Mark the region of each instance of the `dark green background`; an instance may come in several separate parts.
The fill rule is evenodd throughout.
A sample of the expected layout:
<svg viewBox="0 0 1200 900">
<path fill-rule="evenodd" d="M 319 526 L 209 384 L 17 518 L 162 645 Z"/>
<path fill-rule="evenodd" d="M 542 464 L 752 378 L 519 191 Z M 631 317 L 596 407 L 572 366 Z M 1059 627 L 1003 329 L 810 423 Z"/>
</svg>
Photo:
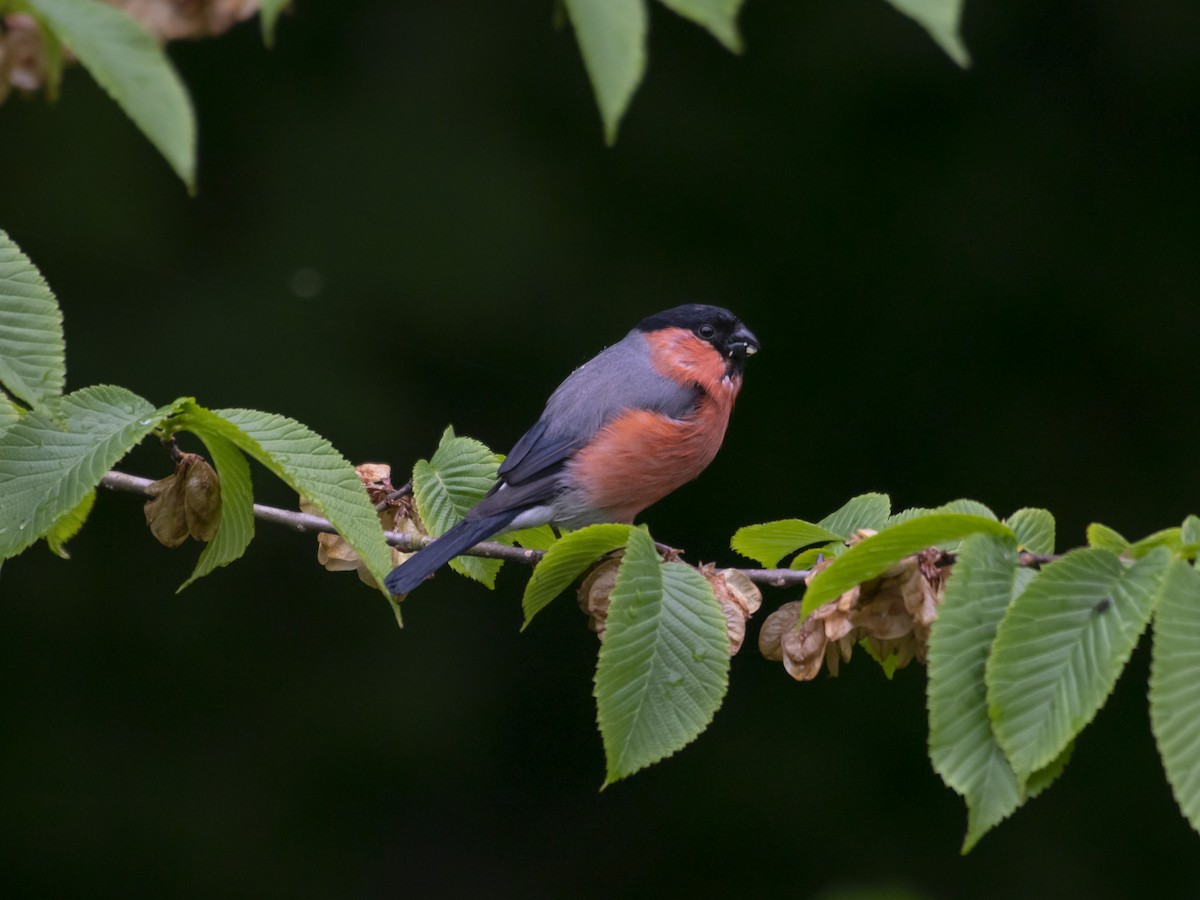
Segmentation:
<svg viewBox="0 0 1200 900">
<path fill-rule="evenodd" d="M 606 148 L 572 34 L 551 29 L 551 3 L 299 3 L 268 53 L 250 24 L 220 39 L 170 48 L 195 100 L 200 126 L 200 196 L 190 200 L 161 159 L 81 71 L 70 71 L 61 103 L 9 101 L 1 110 L 0 223 L 45 273 L 65 309 L 70 387 L 116 382 L 160 403 L 179 395 L 290 414 L 330 438 L 349 458 L 407 465 L 430 452 L 446 423 L 506 450 L 567 371 L 652 311 L 695 299 L 732 306 L 762 338 L 724 450 L 707 474 L 647 514 L 653 533 L 699 558 L 733 562 L 727 538 L 738 525 L 793 515 L 817 519 L 857 492 L 888 490 L 898 508 L 973 496 L 1004 514 L 1028 504 L 1057 513 L 1061 547 L 1078 546 L 1093 519 L 1136 537 L 1197 512 L 1197 301 L 1200 297 L 1200 11 L 1193 1 L 968 3 L 964 29 L 976 66 L 959 72 L 914 25 L 877 0 L 747 3 L 745 56 L 731 57 L 701 30 L 654 9 L 649 70 L 613 149 Z M 0 877 L 5 896 L 456 896 L 812 895 L 846 885 L 906 886 L 931 897 L 1200 897 L 1200 840 L 1175 808 L 1148 731 L 1145 643 L 1059 784 L 960 858 L 965 812 L 928 766 L 922 670 L 912 666 L 889 685 L 865 658 L 836 678 L 798 685 L 749 646 L 734 660 L 729 696 L 708 733 L 675 758 L 601 793 L 603 762 L 590 693 L 596 643 L 568 597 L 519 635 L 521 572 L 506 571 L 495 594 L 446 575 L 408 599 L 401 632 L 376 594 L 316 567 L 313 542 L 265 525 L 244 560 L 175 596 L 198 550 L 168 551 L 152 542 L 136 498 L 105 493 L 65 564 L 38 547 L 5 565 L 0 583 Z M 124 467 L 161 477 L 169 463 L 147 446 Z M 319 296 L 296 296 L 294 274 L 319 272 Z M 260 499 L 291 502 L 259 469 Z"/>
</svg>

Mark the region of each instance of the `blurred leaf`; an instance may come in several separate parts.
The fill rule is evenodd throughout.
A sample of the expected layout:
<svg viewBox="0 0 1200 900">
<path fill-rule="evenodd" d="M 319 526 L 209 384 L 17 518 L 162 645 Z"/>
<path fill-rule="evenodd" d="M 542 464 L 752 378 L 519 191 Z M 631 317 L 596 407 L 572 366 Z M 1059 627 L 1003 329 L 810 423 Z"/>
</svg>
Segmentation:
<svg viewBox="0 0 1200 900">
<path fill-rule="evenodd" d="M 818 525 L 798 519 L 789 519 L 742 527 L 731 538 L 731 548 L 744 556 L 758 562 L 763 566 L 769 568 L 776 566 L 783 557 L 810 544 L 844 540 L 844 536 Z"/>
<path fill-rule="evenodd" d="M 962 68 L 968 68 L 971 63 L 970 56 L 962 40 L 959 32 L 963 0 L 887 0 L 893 7 L 914 20 L 925 29 L 937 44 Z"/>
<path fill-rule="evenodd" d="M 195 187 L 195 122 L 191 103 L 183 83 L 158 43 L 125 12 L 95 0 L 25 0 L 35 14 L 74 54 L 105 91 L 111 96 L 166 159 L 192 193 Z"/>
<path fill-rule="evenodd" d="M 881 574 L 902 558 L 918 551 L 979 532 L 1008 536 L 1012 534 L 1006 526 L 992 519 L 961 513 L 934 513 L 893 525 L 851 547 L 814 577 L 805 594 L 803 608 L 805 614 L 852 588 Z"/>
<path fill-rule="evenodd" d="M 273 47 L 276 24 L 280 13 L 290 4 L 291 0 L 260 0 L 260 17 L 264 42 L 268 48 Z"/>
<path fill-rule="evenodd" d="M 443 434 L 438 447 L 429 461 L 419 460 L 413 469 L 413 487 L 419 513 L 430 535 L 438 537 L 462 519 L 466 512 L 482 498 L 495 482 L 499 462 L 496 454 L 479 441 L 455 435 L 452 427 L 448 427 Z M 460 556 L 450 562 L 451 569 L 493 588 L 502 560 Z"/>
<path fill-rule="evenodd" d="M 864 639 L 859 641 L 858 647 L 879 665 L 886 679 L 892 681 L 897 670 L 898 657 L 896 649 L 888 652 L 886 656 L 877 651 L 870 641 Z"/>
<path fill-rule="evenodd" d="M 964 498 L 960 498 L 941 505 L 934 510 L 935 513 L 960 513 L 974 515 L 993 520 L 998 522 L 998 517 L 991 509 L 981 502 Z M 955 539 L 948 539 L 938 545 L 947 553 L 956 553 L 960 548 L 961 540 Z"/>
<path fill-rule="evenodd" d="M 1189 515 L 1185 520 L 1182 526 L 1181 531 L 1182 541 L 1185 546 L 1194 546 L 1200 543 L 1200 517 L 1193 515 Z"/>
<path fill-rule="evenodd" d="M 610 784 L 679 750 L 704 730 L 719 707 L 727 687 L 730 645 L 724 616 L 708 581 L 696 570 L 682 563 L 662 563 L 647 531 L 632 528 L 608 609 L 606 635 L 600 651 L 594 691 L 607 762 L 606 784 Z"/>
<path fill-rule="evenodd" d="M 1174 554 L 1182 550 L 1183 543 L 1181 527 L 1171 527 L 1154 533 L 1133 543 L 1129 550 L 1129 554 L 1134 558 L 1139 558 L 1151 550 L 1160 546 L 1169 548 Z"/>
<path fill-rule="evenodd" d="M 731 52 L 739 54 L 742 50 L 742 43 L 737 23 L 738 14 L 744 0 L 660 0 L 663 4 L 679 15 L 689 19 L 707 30 Z"/>
<path fill-rule="evenodd" d="M 960 498 L 946 503 L 938 507 L 934 512 L 948 512 L 975 515 L 994 520 L 999 519 L 991 509 L 981 502 L 965 498 Z"/>
<path fill-rule="evenodd" d="M 190 577 L 177 589 L 179 593 L 198 579 L 240 558 L 254 536 L 253 501 L 251 475 L 248 463 L 236 445 L 221 435 L 223 421 L 208 410 L 195 406 L 190 409 L 185 419 L 187 428 L 197 435 L 207 450 L 220 478 L 221 500 L 218 529 L 214 537 L 205 546 Z"/>
<path fill-rule="evenodd" d="M 1037 508 L 1022 508 L 1013 513 L 1007 520 L 1007 524 L 1017 536 L 1018 548 L 1034 554 L 1047 555 L 1054 553 L 1055 539 L 1055 519 L 1049 511 Z"/>
<path fill-rule="evenodd" d="M 852 536 L 860 529 L 880 530 L 885 527 L 890 510 L 890 499 L 888 495 L 880 493 L 866 493 L 853 498 L 840 508 L 819 521 L 818 526 L 826 529 L 844 540 Z"/>
<path fill-rule="evenodd" d="M 1025 786 L 1026 799 L 1033 799 L 1049 788 L 1063 772 L 1073 753 L 1074 745 L 1073 739 L 1056 758 L 1047 765 L 1031 774 Z"/>
<path fill-rule="evenodd" d="M 553 529 L 548 525 L 541 525 L 509 532 L 497 537 L 498 542 L 515 543 L 526 549 L 547 550 L 557 541 Z"/>
<path fill-rule="evenodd" d="M 821 560 L 840 555 L 848 549 L 845 543 L 841 540 L 817 547 L 810 548 L 799 553 L 789 564 L 789 568 L 795 570 L 804 570 L 809 569 Z"/>
<path fill-rule="evenodd" d="M 56 102 L 59 98 L 61 90 L 62 75 L 65 61 L 63 44 L 53 31 L 43 27 L 40 31 L 43 44 L 42 51 L 45 68 L 46 96 L 52 102 Z"/>
<path fill-rule="evenodd" d="M 87 493 L 79 504 L 55 523 L 46 534 L 46 540 L 50 550 L 61 558 L 65 559 L 69 558 L 69 554 L 66 550 L 64 545 L 69 540 L 81 529 L 92 509 L 96 498 L 96 492 L 93 488 Z"/>
<path fill-rule="evenodd" d="M 65 349 L 61 313 L 57 301 L 40 273 L 4 231 L 0 230 L 0 382 L 12 395 L 35 408 L 61 395 L 65 379 Z M 14 412 L 9 398 L 0 396 L 0 406 L 9 411 L 0 413 L 0 428 L 11 423 Z"/>
<path fill-rule="evenodd" d="M 102 385 L 85 388 L 64 396 L 50 408 L 30 411 L 0 437 L 0 483 L 5 501 L 0 505 L 0 560 L 17 554 L 39 539 L 58 521 L 77 507 L 111 467 L 176 409 L 180 401 L 157 409 L 140 397 L 120 387 Z"/>
<path fill-rule="evenodd" d="M 180 420 L 172 423 L 175 427 L 191 427 L 188 422 L 197 422 L 199 430 L 209 437 L 223 438 L 258 461 L 298 493 L 341 534 L 364 562 L 392 608 L 396 606 L 382 586 L 384 578 L 392 568 L 392 557 L 376 512 L 354 467 L 324 439 L 297 421 L 277 414 L 245 409 L 223 409 L 208 411 L 189 401 Z M 232 545 L 213 552 L 224 556 L 236 546 L 236 535 L 231 535 Z"/>
<path fill-rule="evenodd" d="M 964 539 L 929 639 L 927 699 L 929 714 L 929 752 L 933 767 L 947 785 L 964 797 L 968 808 L 968 826 L 961 852 L 967 853 L 982 836 L 1018 808 L 1023 798 L 1015 775 L 993 734 L 988 712 L 984 674 L 997 626 L 1018 589 L 1018 573 L 1027 573 L 1023 580 L 1031 579 L 1034 572 L 1018 567 L 1016 541 L 1006 535 L 976 534 Z"/>
<path fill-rule="evenodd" d="M 596 524 L 566 534 L 551 546 L 536 567 L 526 585 L 522 602 L 524 617 L 522 629 L 527 626 L 535 615 L 564 590 L 595 561 L 604 554 L 625 546 L 632 526 L 621 524 Z"/>
<path fill-rule="evenodd" d="M 1165 581 L 1162 598 L 1155 617 L 1153 651 L 1149 692 L 1151 723 L 1169 783 L 1181 810 L 1194 829 L 1200 832 L 1200 572 L 1179 559 L 1172 563 Z"/>
<path fill-rule="evenodd" d="M 1011 763 L 1020 785 L 1024 785 L 1033 772 L 1051 763 L 1103 705 L 1149 619 L 1172 554 L 1159 547 L 1127 569 L 1110 550 L 1078 549 L 1042 569 L 1038 576 L 1010 606 L 997 631 L 993 652 L 987 667 L 989 709 L 996 735 Z"/>
<path fill-rule="evenodd" d="M 1092 548 L 1103 549 L 1119 555 L 1130 547 L 1130 542 L 1114 530 L 1099 523 L 1092 523 L 1087 527 L 1086 534 L 1088 546 Z"/>
<path fill-rule="evenodd" d="M 916 507 L 911 507 L 897 513 L 890 515 L 885 523 L 885 527 L 889 527 L 934 513 L 940 511 L 936 508 Z"/>
<path fill-rule="evenodd" d="M 586 68 L 593 87 L 604 124 L 606 140 L 610 145 L 615 142 L 619 124 L 638 85 L 643 77 L 646 61 L 647 12 L 644 0 L 565 0 L 565 5 L 580 46 Z"/>
<path fill-rule="evenodd" d="M 8 429 L 8 428 L 20 420 L 21 414 L 18 407 L 4 391 L 0 388 L 0 439 Z"/>
</svg>

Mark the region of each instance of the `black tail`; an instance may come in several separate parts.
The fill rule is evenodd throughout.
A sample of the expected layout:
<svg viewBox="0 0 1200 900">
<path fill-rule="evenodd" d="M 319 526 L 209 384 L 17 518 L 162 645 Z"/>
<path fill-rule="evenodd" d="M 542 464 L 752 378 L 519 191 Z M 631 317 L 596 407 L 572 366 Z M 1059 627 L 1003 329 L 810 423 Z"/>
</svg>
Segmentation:
<svg viewBox="0 0 1200 900">
<path fill-rule="evenodd" d="M 516 516 L 516 511 L 500 513 L 473 521 L 461 521 L 415 555 L 394 569 L 385 579 L 385 585 L 393 595 L 407 594 L 421 584 L 429 575 L 473 545 L 502 531 Z"/>
</svg>

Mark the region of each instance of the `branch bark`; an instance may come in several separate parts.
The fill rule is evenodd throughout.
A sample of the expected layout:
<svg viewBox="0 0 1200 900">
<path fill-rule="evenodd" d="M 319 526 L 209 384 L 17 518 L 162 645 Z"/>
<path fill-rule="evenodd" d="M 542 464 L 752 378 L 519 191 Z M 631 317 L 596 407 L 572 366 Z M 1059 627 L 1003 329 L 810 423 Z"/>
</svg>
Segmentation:
<svg viewBox="0 0 1200 900">
<path fill-rule="evenodd" d="M 254 504 L 253 509 L 256 518 L 283 526 L 301 533 L 337 533 L 329 521 L 322 517 L 299 511 Z M 462 554 L 504 560 L 534 566 L 544 555 L 544 551 L 510 546 L 486 540 L 476 545 Z M 804 570 L 778 569 L 736 569 L 758 584 L 779 588 L 801 586 L 808 572 Z M 152 479 L 111 470 L 102 477 L 100 485 L 112 490 L 148 496 Z M 425 546 L 432 541 L 391 531 L 384 533 L 388 544 L 404 551 L 415 551 Z"/>
</svg>

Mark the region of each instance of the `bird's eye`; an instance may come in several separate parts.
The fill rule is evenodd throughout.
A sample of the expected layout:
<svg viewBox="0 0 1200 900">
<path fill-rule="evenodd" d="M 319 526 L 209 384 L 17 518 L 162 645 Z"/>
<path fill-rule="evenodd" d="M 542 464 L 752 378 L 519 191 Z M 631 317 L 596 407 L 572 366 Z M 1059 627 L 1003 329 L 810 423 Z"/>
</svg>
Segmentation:
<svg viewBox="0 0 1200 900">
<path fill-rule="evenodd" d="M 697 335 L 703 339 L 708 340 L 713 338 L 716 334 L 716 330 L 714 326 L 710 324 L 701 324 L 696 331 Z"/>
</svg>

